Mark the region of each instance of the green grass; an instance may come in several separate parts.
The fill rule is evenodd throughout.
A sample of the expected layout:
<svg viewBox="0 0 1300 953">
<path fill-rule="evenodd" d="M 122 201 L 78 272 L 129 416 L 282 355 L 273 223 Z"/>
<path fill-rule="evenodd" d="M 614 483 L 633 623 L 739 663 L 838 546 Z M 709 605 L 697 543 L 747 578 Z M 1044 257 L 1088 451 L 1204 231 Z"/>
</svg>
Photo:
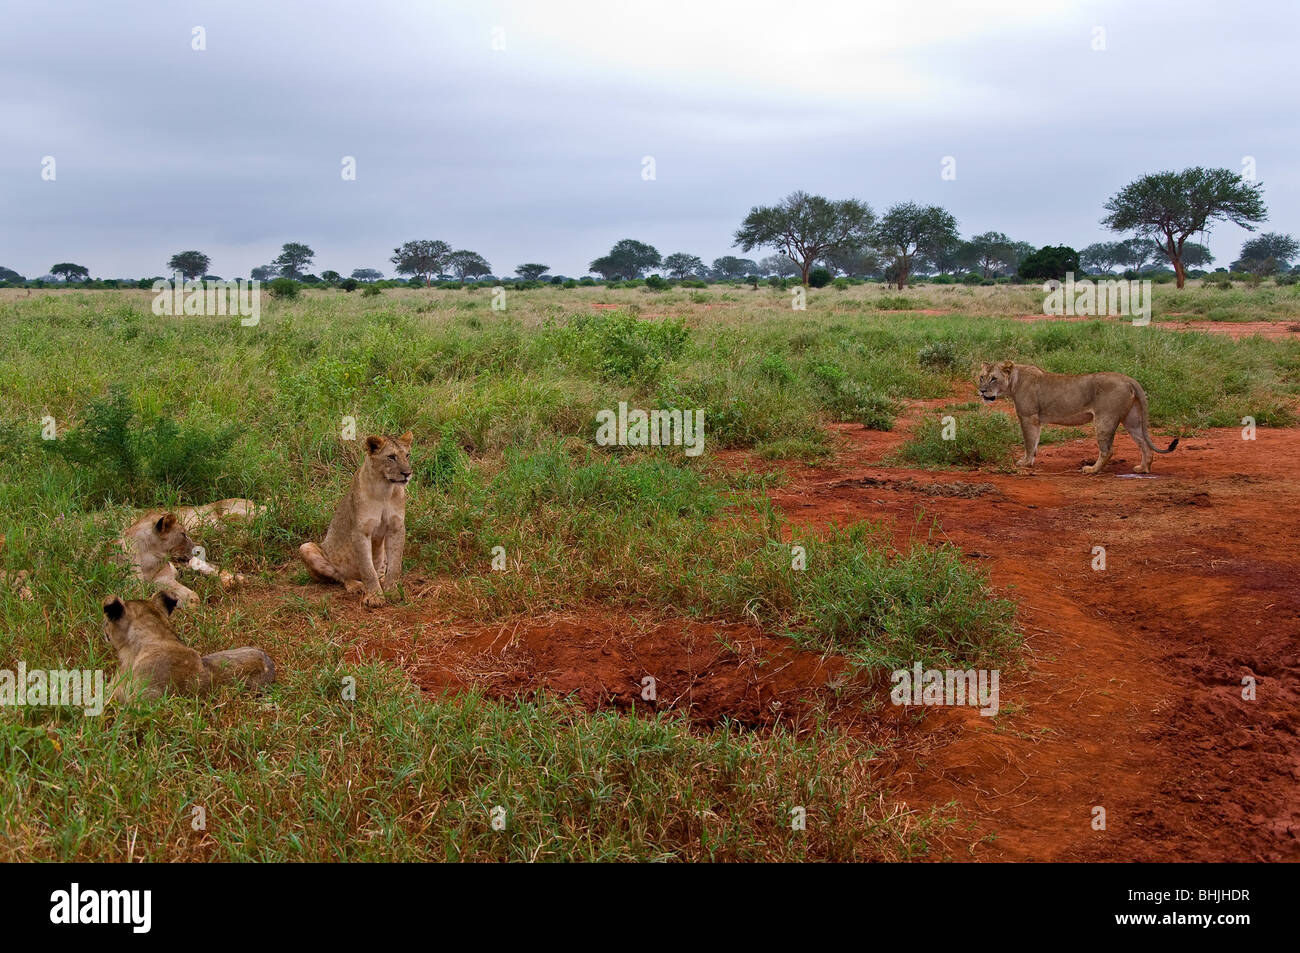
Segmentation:
<svg viewBox="0 0 1300 953">
<path fill-rule="evenodd" d="M 1018 427 L 1011 416 L 991 411 L 976 411 L 928 415 L 922 419 L 897 452 L 897 460 L 904 464 L 921 468 L 1007 466 L 1012 448 L 1022 443 Z M 944 417 L 952 417 L 946 424 Z"/>
<path fill-rule="evenodd" d="M 719 462 L 718 450 L 744 449 L 760 459 L 826 461 L 832 421 L 890 429 L 906 400 L 967 393 L 978 360 L 1017 359 L 1058 371 L 1123 370 L 1147 387 L 1154 426 L 1179 430 L 1238 423 L 1248 413 L 1265 426 L 1291 423 L 1300 372 L 1300 349 L 1292 342 L 1213 338 L 1111 322 L 1035 325 L 997 319 L 1032 303 L 1025 288 L 911 288 L 906 296 L 934 316 L 879 310 L 880 288 L 821 289 L 796 313 L 785 295 L 718 289 L 650 295 L 642 288 L 511 291 L 506 312 L 491 312 L 481 292 L 389 290 L 377 298 L 315 291 L 266 302 L 256 329 L 218 318 L 154 318 L 146 292 L 62 292 L 0 299 L 0 568 L 32 571 L 33 602 L 0 588 L 0 667 L 116 667 L 98 629 L 103 596 L 144 594 L 109 557 L 111 541 L 142 507 L 247 495 L 270 506 L 255 523 L 204 532 L 210 562 L 256 577 L 260 599 L 225 593 L 210 579 L 189 580 L 204 601 L 184 618 L 183 639 L 203 651 L 255 643 L 275 657 L 282 679 L 265 698 L 173 699 L 141 712 L 114 709 L 98 720 L 34 709 L 0 711 L 0 857 L 54 859 L 623 859 L 888 859 L 919 852 L 938 817 L 883 818 L 870 747 L 829 727 L 807 734 L 580 710 L 563 701 L 420 697 L 393 663 L 345 663 L 346 638 L 327 601 L 277 591 L 302 575 L 293 554 L 301 540 L 320 537 L 357 464 L 357 443 L 339 439 L 347 417 L 364 433 L 415 431 L 415 478 L 408 495 L 406 572 L 447 580 L 436 609 L 453 620 L 491 621 L 589 606 L 755 624 L 863 667 L 1014 665 L 1018 649 L 1013 610 L 952 547 L 932 544 L 927 530 L 899 545 L 886 527 L 860 525 L 818 534 L 778 518 L 766 493 L 782 477 Z M 706 453 L 596 447 L 594 413 L 625 400 L 635 408 L 703 408 Z M 936 454 L 956 453 L 967 438 L 978 462 L 1006 462 L 1019 434 L 980 410 L 959 414 L 957 447 L 925 445 Z M 792 837 L 785 816 L 799 802 L 810 811 L 807 835 Z M 508 809 L 508 831 L 491 831 L 485 812 L 498 802 Z M 357 702 L 344 704 L 337 691 L 344 674 L 359 679 Z M 209 832 L 191 831 L 189 804 L 208 808 Z M 504 546 L 515 571 L 492 572 L 491 550 Z M 792 568 L 791 545 L 807 548 L 807 569 Z M 40 439 L 44 416 L 57 420 L 58 440 Z"/>
</svg>

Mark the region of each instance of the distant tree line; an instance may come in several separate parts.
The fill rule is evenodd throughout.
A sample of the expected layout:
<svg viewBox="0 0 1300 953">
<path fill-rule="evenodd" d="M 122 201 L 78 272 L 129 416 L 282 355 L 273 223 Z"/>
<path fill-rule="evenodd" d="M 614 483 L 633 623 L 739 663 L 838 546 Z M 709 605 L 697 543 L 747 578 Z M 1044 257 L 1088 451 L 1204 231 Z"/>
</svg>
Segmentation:
<svg viewBox="0 0 1300 953">
<path fill-rule="evenodd" d="M 904 288 L 914 276 L 960 276 L 963 281 L 981 282 L 1013 277 L 1028 280 L 1061 277 L 1067 272 L 1140 274 L 1158 268 L 1171 269 L 1180 288 L 1191 269 L 1206 269 L 1214 260 L 1201 237 L 1215 222 L 1230 221 L 1250 231 L 1267 218 L 1261 183 L 1246 181 L 1229 169 L 1196 168 L 1145 175 L 1124 187 L 1106 203 L 1102 225 L 1130 237 L 1088 245 L 1079 252 L 1065 245 L 1035 247 L 993 230 L 962 239 L 954 216 L 941 207 L 908 201 L 895 204 L 878 217 L 868 203 L 855 199 L 831 199 L 797 190 L 771 206 L 753 206 L 733 236 L 733 244 L 745 253 L 767 248 L 772 254 L 756 259 L 725 255 L 708 264 L 697 255 L 677 251 L 664 257 L 654 246 L 628 237 L 588 264 L 589 273 L 607 282 L 668 279 L 680 282 L 784 280 L 798 278 L 804 285 L 824 285 L 836 277 L 873 278 Z M 529 283 L 579 284 L 595 281 L 548 274 L 550 266 L 532 261 L 515 267 L 515 279 L 497 279 L 482 254 L 427 238 L 403 242 L 388 259 L 396 274 L 420 285 L 508 280 Z M 356 268 L 346 280 L 337 271 L 310 272 L 316 253 L 305 243 L 289 242 L 271 263 L 252 269 L 251 278 L 343 286 L 347 290 L 384 279 L 374 268 Z M 1247 240 L 1229 270 L 1259 277 L 1300 272 L 1300 244 L 1290 235 L 1268 231 Z M 59 262 L 33 283 L 10 268 L 0 267 L 0 284 L 85 283 L 90 270 L 73 262 Z M 215 279 L 208 255 L 192 249 L 172 255 L 166 267 L 184 280 Z"/>
</svg>

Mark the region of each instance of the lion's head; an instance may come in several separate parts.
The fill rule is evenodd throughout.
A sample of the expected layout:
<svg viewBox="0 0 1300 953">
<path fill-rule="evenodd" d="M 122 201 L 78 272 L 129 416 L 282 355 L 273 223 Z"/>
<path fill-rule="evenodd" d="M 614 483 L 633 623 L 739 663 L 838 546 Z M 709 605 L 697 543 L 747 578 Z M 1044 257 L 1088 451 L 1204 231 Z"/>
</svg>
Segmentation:
<svg viewBox="0 0 1300 953">
<path fill-rule="evenodd" d="M 148 600 L 136 599 L 124 600 L 114 594 L 103 603 L 104 620 L 103 635 L 116 649 L 120 650 L 149 639 L 160 637 L 173 637 L 169 617 L 178 605 L 178 600 L 169 592 L 161 591 Z"/>
<path fill-rule="evenodd" d="M 410 451 L 413 441 L 413 434 L 408 431 L 400 436 L 382 435 L 372 435 L 367 437 L 365 443 L 369 463 L 385 479 L 394 484 L 403 485 L 409 482 L 413 471 L 410 459 Z"/>
<path fill-rule="evenodd" d="M 188 561 L 193 555 L 196 545 L 174 513 L 167 513 L 155 519 L 148 527 L 147 534 L 151 538 L 147 547 L 149 551 Z"/>
<path fill-rule="evenodd" d="M 985 362 L 982 366 L 978 381 L 978 388 L 980 395 L 985 402 L 993 402 L 1000 396 L 1009 394 L 1011 389 L 1011 378 L 1015 363 L 1011 361 L 1004 361 L 996 364 Z"/>
</svg>

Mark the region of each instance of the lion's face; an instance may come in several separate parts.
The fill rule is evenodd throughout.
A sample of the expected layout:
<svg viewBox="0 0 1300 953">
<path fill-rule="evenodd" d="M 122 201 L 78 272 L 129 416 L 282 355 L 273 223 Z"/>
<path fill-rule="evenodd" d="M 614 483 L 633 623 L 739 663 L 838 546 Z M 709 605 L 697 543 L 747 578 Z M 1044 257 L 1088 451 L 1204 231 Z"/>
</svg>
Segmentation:
<svg viewBox="0 0 1300 953">
<path fill-rule="evenodd" d="M 155 542 L 154 550 L 177 559 L 188 560 L 194 554 L 195 544 L 175 515 L 169 512 L 156 520 L 149 531 Z"/>
<path fill-rule="evenodd" d="M 370 464 L 390 483 L 404 485 L 409 482 L 413 471 L 410 459 L 410 450 L 414 439 L 410 431 L 398 437 L 369 435 L 366 440 L 366 448 Z"/>
<path fill-rule="evenodd" d="M 1011 385 L 1011 375 L 1014 365 L 1010 361 L 997 364 L 983 363 L 978 381 L 978 388 L 980 395 L 985 402 L 993 402 L 1000 396 L 1010 393 Z"/>
</svg>

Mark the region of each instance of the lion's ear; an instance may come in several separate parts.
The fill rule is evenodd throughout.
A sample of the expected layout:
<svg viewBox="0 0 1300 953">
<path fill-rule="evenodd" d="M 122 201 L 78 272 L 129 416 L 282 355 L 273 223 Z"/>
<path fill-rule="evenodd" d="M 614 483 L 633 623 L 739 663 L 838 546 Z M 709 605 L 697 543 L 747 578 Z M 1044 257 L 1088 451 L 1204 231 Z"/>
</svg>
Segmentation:
<svg viewBox="0 0 1300 953">
<path fill-rule="evenodd" d="M 125 605 L 119 596 L 113 595 L 103 603 L 103 611 L 105 615 L 110 621 L 115 622 L 121 619 L 125 613 Z"/>
<path fill-rule="evenodd" d="M 981 369 L 981 373 L 985 374 L 989 373 L 992 369 L 993 365 L 988 362 L 982 362 Z"/>
<path fill-rule="evenodd" d="M 176 597 L 165 591 L 160 591 L 155 594 L 154 599 L 164 610 L 167 615 L 171 614 L 179 604 L 179 600 Z"/>
<path fill-rule="evenodd" d="M 384 441 L 384 437 L 375 435 L 371 435 L 366 438 L 365 443 L 368 453 L 372 454 L 378 451 L 383 445 Z"/>
<path fill-rule="evenodd" d="M 176 525 L 177 517 L 172 513 L 167 513 L 156 521 L 155 526 L 156 532 L 160 534 L 168 532 Z"/>
<path fill-rule="evenodd" d="M 397 442 L 402 445 L 404 449 L 409 450 L 413 442 L 413 433 L 409 430 L 397 438 Z"/>
<path fill-rule="evenodd" d="M 1001 368 L 1005 373 L 1010 374 L 1014 367 L 1014 361 L 1005 361 L 1001 364 Z"/>
</svg>

